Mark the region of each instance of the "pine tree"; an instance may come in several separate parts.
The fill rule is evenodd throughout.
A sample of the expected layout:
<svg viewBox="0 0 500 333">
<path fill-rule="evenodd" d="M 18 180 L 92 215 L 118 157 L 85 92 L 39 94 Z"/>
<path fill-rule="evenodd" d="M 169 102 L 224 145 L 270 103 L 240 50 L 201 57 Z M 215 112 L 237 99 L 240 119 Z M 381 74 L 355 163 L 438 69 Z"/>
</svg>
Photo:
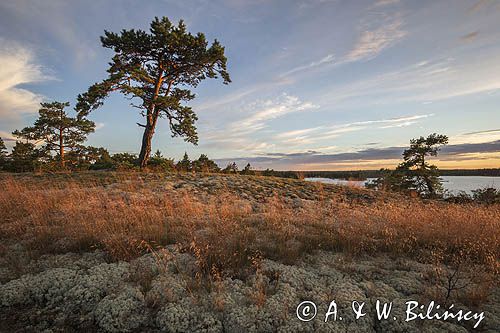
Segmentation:
<svg viewBox="0 0 500 333">
<path fill-rule="evenodd" d="M 35 122 L 33 126 L 25 127 L 21 131 L 17 130 L 13 132 L 13 136 L 38 143 L 43 143 L 41 150 L 55 153 L 58 157 L 61 168 L 65 168 L 66 161 L 65 152 L 81 148 L 81 144 L 85 141 L 88 134 L 93 132 L 95 128 L 95 123 L 83 117 L 70 117 L 64 109 L 69 106 L 69 103 L 53 102 L 49 103 L 41 103 L 41 107 L 39 111 L 39 117 Z"/>
<path fill-rule="evenodd" d="M 181 160 L 177 163 L 176 168 L 179 172 L 180 171 L 188 172 L 192 170 L 192 164 L 186 151 L 185 153 L 182 160 Z"/>
<path fill-rule="evenodd" d="M 434 197 L 438 195 L 442 192 L 442 185 L 439 176 L 439 169 L 434 165 L 430 165 L 426 159 L 429 156 L 437 156 L 441 146 L 448 144 L 448 136 L 433 133 L 426 138 L 422 137 L 410 140 L 410 147 L 403 152 L 403 162 L 393 171 L 381 169 L 382 176 L 369 185 L 369 187 L 385 190 L 403 192 L 414 192 L 423 197 Z"/>
<path fill-rule="evenodd" d="M 77 109 L 82 117 L 102 105 L 105 98 L 113 91 L 118 91 L 128 97 L 140 99 L 140 103 L 134 106 L 141 110 L 141 114 L 145 119 L 145 124 L 137 124 L 144 128 L 139 160 L 140 168 L 145 167 L 150 157 L 152 140 L 159 117 L 168 119 L 172 136 L 181 136 L 189 143 L 197 144 L 198 138 L 195 124 L 197 117 L 191 108 L 182 104 L 196 97 L 187 87 L 196 87 L 203 79 L 221 77 L 226 85 L 231 80 L 226 70 L 226 59 L 223 46 L 216 40 L 209 46 L 203 33 L 193 35 L 186 30 L 186 26 L 182 20 L 175 27 L 167 17 L 153 19 L 149 33 L 142 30 L 122 30 L 119 34 L 106 31 L 101 38 L 102 46 L 113 50 L 114 54 L 108 70 L 108 78 L 91 86 L 88 91 L 78 96 Z"/>
<path fill-rule="evenodd" d="M 170 172 L 174 170 L 175 170 L 175 164 L 173 160 L 169 158 L 165 158 L 162 154 L 160 150 L 157 150 L 150 159 L 148 164 L 148 168 L 152 168 L 154 170 L 164 172 Z"/>
<path fill-rule="evenodd" d="M 405 173 L 406 177 L 404 180 L 404 187 L 416 190 L 421 196 L 434 197 L 442 191 L 442 186 L 438 169 L 435 165 L 431 165 L 426 161 L 426 157 L 431 156 L 437 156 L 440 146 L 448 144 L 448 136 L 433 133 L 426 138 L 422 137 L 410 140 L 410 147 L 403 152 L 403 157 L 404 161 L 398 166 L 397 171 Z"/>
<path fill-rule="evenodd" d="M 36 168 L 40 166 L 40 158 L 43 157 L 43 153 L 39 150 L 37 150 L 34 144 L 29 142 L 23 142 L 17 141 L 10 154 L 9 159 L 8 170 L 14 172 L 30 172 L 35 171 Z"/>
<path fill-rule="evenodd" d="M 248 175 L 253 175 L 254 173 L 254 172 L 250 164 L 251 163 L 247 163 L 247 164 L 241 172 L 241 174 Z"/>
<path fill-rule="evenodd" d="M 86 146 L 84 152 L 84 160 L 87 165 L 89 169 L 93 170 L 114 169 L 114 163 L 109 153 L 105 148 L 101 147 L 97 148 L 98 147 Z"/>
<path fill-rule="evenodd" d="M 7 157 L 7 149 L 4 142 L 2 138 L 0 136 L 0 170 L 4 169 L 6 167 Z"/>
<path fill-rule="evenodd" d="M 216 163 L 208 158 L 208 156 L 204 154 L 201 154 L 199 158 L 196 160 L 192 162 L 193 168 L 196 172 L 214 172 L 212 173 L 220 172 L 220 169 Z"/>
</svg>

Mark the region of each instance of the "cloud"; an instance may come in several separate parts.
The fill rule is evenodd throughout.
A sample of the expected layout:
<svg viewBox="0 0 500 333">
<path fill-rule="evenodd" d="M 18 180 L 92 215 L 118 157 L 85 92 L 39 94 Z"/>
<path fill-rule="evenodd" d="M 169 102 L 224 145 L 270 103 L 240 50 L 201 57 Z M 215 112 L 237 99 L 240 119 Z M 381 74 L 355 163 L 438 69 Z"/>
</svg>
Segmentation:
<svg viewBox="0 0 500 333">
<path fill-rule="evenodd" d="M 406 36 L 407 32 L 402 30 L 403 22 L 399 17 L 383 25 L 382 26 L 372 30 L 366 30 L 362 32 L 359 39 L 352 50 L 348 54 L 345 59 L 346 62 L 351 62 L 363 60 L 369 60 L 374 58 L 384 50 L 392 46 Z"/>
<path fill-rule="evenodd" d="M 99 130 L 103 128 L 104 126 L 105 128 L 105 124 L 101 122 L 97 122 L 96 124 L 95 122 L 95 130 Z"/>
<path fill-rule="evenodd" d="M 0 139 L 1 137 L 4 142 L 15 142 L 16 140 L 16 138 L 10 133 L 4 131 L 0 131 Z"/>
<path fill-rule="evenodd" d="M 21 87 L 22 85 L 40 82 L 52 79 L 49 75 L 46 74 L 44 68 L 36 62 L 33 52 L 28 48 L 19 44 L 0 39 L 0 116 L 10 118 L 15 118 L 24 113 L 32 113 L 37 111 L 43 96 Z"/>
<path fill-rule="evenodd" d="M 475 4 L 468 9 L 469 14 L 470 13 L 473 13 L 478 11 L 482 9 L 484 7 L 492 2 L 491 0 L 478 0 Z"/>
<path fill-rule="evenodd" d="M 255 152 L 262 151 L 274 147 L 274 143 L 270 143 L 263 138 L 257 139 L 253 133 L 266 130 L 270 121 L 280 118 L 292 113 L 303 112 L 307 112 L 318 108 L 318 106 L 310 102 L 301 100 L 300 98 L 285 93 L 275 99 L 258 100 L 248 104 L 239 112 L 239 116 L 235 121 L 230 121 L 224 125 L 217 128 L 208 130 L 204 133 L 202 145 L 206 147 L 214 147 L 220 149 L 230 149 Z"/>
<path fill-rule="evenodd" d="M 477 144 L 495 141 L 500 140 L 500 129 L 494 129 L 490 130 L 478 131 L 466 133 L 460 135 L 452 136 L 449 140 L 451 144 Z"/>
<path fill-rule="evenodd" d="M 402 153 L 406 147 L 386 147 L 384 148 L 372 148 L 351 152 L 345 152 L 329 154 L 325 154 L 315 151 L 309 151 L 290 153 L 275 153 L 252 157 L 243 157 L 231 159 L 221 159 L 217 162 L 226 163 L 230 161 L 235 161 L 242 164 L 249 163 L 258 168 L 272 168 L 290 170 L 295 170 L 299 169 L 303 170 L 326 169 L 342 169 L 346 167 L 356 169 L 371 168 L 377 168 L 383 166 L 394 166 L 401 161 Z M 442 148 L 438 157 L 438 161 L 458 161 L 463 159 L 479 161 L 483 155 L 485 159 L 500 159 L 500 140 L 490 142 L 475 144 L 467 144 L 449 145 Z"/>
<path fill-rule="evenodd" d="M 323 91 L 319 92 L 318 102 L 325 107 L 332 105 L 338 107 L 355 106 L 362 107 L 368 105 L 391 105 L 404 102 L 429 102 L 470 95 L 496 91 L 500 90 L 500 64 L 493 55 L 484 54 L 473 61 L 462 60 L 460 64 L 456 59 L 450 58 L 423 61 L 391 72 L 387 72 L 346 84 L 325 86 Z"/>
<path fill-rule="evenodd" d="M 378 0 L 374 5 L 374 7 L 379 7 L 391 5 L 396 4 L 400 2 L 400 0 Z"/>
<path fill-rule="evenodd" d="M 373 59 L 384 50 L 392 46 L 406 36 L 407 32 L 402 29 L 403 23 L 398 14 L 393 17 L 383 14 L 381 18 L 377 16 L 377 19 L 370 19 L 362 25 L 364 29 L 361 33 L 352 50 L 340 59 L 336 59 L 333 53 L 327 55 L 320 59 L 304 65 L 293 68 L 280 75 L 280 77 L 285 77 L 294 75 L 305 72 L 307 73 L 328 65 L 338 66 L 358 61 L 365 61 Z M 394 0 L 385 0 L 389 2 Z"/>
<path fill-rule="evenodd" d="M 0 130 L 0 137 L 4 142 L 7 149 L 13 149 L 11 148 L 15 145 L 16 139 L 11 133 L 3 131 Z"/>
<path fill-rule="evenodd" d="M 379 129 L 387 129 L 397 127 L 405 127 L 414 124 L 423 119 L 434 116 L 434 114 L 424 114 L 422 115 L 416 115 L 400 117 L 388 119 L 371 120 L 354 122 L 336 125 L 322 126 L 288 131 L 280 133 L 274 136 L 275 141 L 282 141 L 288 145 L 296 143 L 299 144 L 309 144 L 338 137 L 343 134 L 359 131 L 378 126 Z"/>
<path fill-rule="evenodd" d="M 479 31 L 474 31 L 465 35 L 460 38 L 462 41 L 469 42 L 475 39 L 476 39 L 479 34 Z"/>
<path fill-rule="evenodd" d="M 500 132 L 500 129 L 491 129 L 493 130 L 488 130 L 480 131 L 465 133 L 462 135 L 474 135 L 478 134 L 493 133 Z"/>
<path fill-rule="evenodd" d="M 99 4 L 91 2 L 82 3 L 77 1 L 69 2 L 62 0 L 39 1 L 25 0 L 18 0 L 16 1 L 6 1 L 0 2 L 0 9 L 4 15 L 15 17 L 18 22 L 22 23 L 31 34 L 38 37 L 36 34 L 45 31 L 55 38 L 65 47 L 71 51 L 72 57 L 69 59 L 79 66 L 95 58 L 95 43 L 90 43 L 85 37 L 83 32 L 87 30 L 78 24 L 81 16 L 81 6 L 90 11 L 97 9 Z M 61 50 L 54 50 L 55 54 L 60 54 Z M 63 60 L 67 61 L 66 56 Z M 44 47 L 49 46 L 46 43 Z"/>
<path fill-rule="evenodd" d="M 288 114 L 298 112 L 310 110 L 318 108 L 318 106 L 310 102 L 301 101 L 298 97 L 286 94 L 282 94 L 279 98 L 268 100 L 255 102 L 249 105 L 247 112 L 251 114 L 251 115 L 235 122 L 230 125 L 232 131 L 235 131 L 241 133 L 251 133 L 263 129 L 268 121 L 281 117 Z"/>
<path fill-rule="evenodd" d="M 329 54 L 319 60 L 309 63 L 309 64 L 296 67 L 282 74 L 281 76 L 288 76 L 296 73 L 299 72 L 307 70 L 327 64 L 333 63 L 335 60 L 334 54 Z"/>
</svg>

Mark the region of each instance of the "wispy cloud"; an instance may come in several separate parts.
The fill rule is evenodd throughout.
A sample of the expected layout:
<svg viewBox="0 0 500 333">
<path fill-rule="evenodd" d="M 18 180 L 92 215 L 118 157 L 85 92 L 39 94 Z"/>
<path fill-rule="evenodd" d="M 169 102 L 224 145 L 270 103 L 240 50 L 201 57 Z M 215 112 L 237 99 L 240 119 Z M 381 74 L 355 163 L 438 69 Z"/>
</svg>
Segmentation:
<svg viewBox="0 0 500 333">
<path fill-rule="evenodd" d="M 254 102 L 248 106 L 250 116 L 237 121 L 230 125 L 232 130 L 239 133 L 247 133 L 259 130 L 265 127 L 268 121 L 292 113 L 315 109 L 319 107 L 318 106 L 310 102 L 301 101 L 298 97 L 286 94 L 284 94 L 275 99 Z"/>
<path fill-rule="evenodd" d="M 318 60 L 292 68 L 279 76 L 284 77 L 321 70 L 326 66 L 334 67 L 358 61 L 366 61 L 374 58 L 386 49 L 392 46 L 405 37 L 407 33 L 403 28 L 403 21 L 398 14 L 391 16 L 384 14 L 377 14 L 375 20 L 370 16 L 361 26 L 362 31 L 354 44 L 353 49 L 343 56 L 337 59 L 332 52 Z M 380 6 L 398 2 L 393 0 L 380 1 Z"/>
<path fill-rule="evenodd" d="M 423 61 L 398 70 L 377 75 L 348 84 L 335 85 L 324 88 L 324 92 L 318 98 L 318 103 L 325 106 L 334 105 L 338 107 L 353 106 L 392 104 L 406 102 L 428 102 L 500 90 L 500 65 L 495 58 L 488 55 L 473 60 L 460 63 L 452 58 L 448 58 L 431 61 Z"/>
<path fill-rule="evenodd" d="M 334 54 L 329 54 L 317 61 L 314 61 L 308 64 L 296 67 L 282 74 L 282 76 L 288 76 L 302 71 L 311 69 L 322 65 L 329 64 L 333 63 L 335 60 Z"/>
<path fill-rule="evenodd" d="M 391 5 L 396 4 L 400 2 L 400 0 L 377 0 L 374 5 L 375 7 L 379 7 Z"/>
<path fill-rule="evenodd" d="M 390 47 L 407 35 L 407 32 L 402 29 L 403 25 L 403 21 L 399 18 L 395 19 L 382 25 L 382 26 L 372 30 L 363 30 L 359 39 L 350 53 L 346 56 L 345 61 L 350 62 L 373 59 L 375 57 L 384 50 Z"/>
<path fill-rule="evenodd" d="M 43 96 L 21 87 L 21 85 L 35 83 L 52 79 L 46 72 L 42 66 L 38 64 L 32 51 L 28 48 L 19 44 L 0 39 L 0 116 L 8 118 L 15 118 L 24 113 L 32 113 L 37 111 L 39 104 L 42 100 Z"/>
<path fill-rule="evenodd" d="M 476 39 L 479 34 L 479 31 L 474 31 L 462 36 L 460 38 L 462 41 L 469 42 Z"/>
<path fill-rule="evenodd" d="M 0 139 L 1 137 L 4 142 L 14 142 L 16 140 L 14 136 L 10 133 L 4 131 L 0 131 Z"/>
<path fill-rule="evenodd" d="M 489 142 L 494 141 L 500 141 L 500 129 L 493 129 L 491 130 L 479 131 L 466 133 L 450 137 L 450 144 L 476 144 Z"/>
<path fill-rule="evenodd" d="M 292 113 L 313 111 L 319 106 L 307 101 L 303 101 L 299 98 L 285 93 L 275 99 L 258 100 L 248 104 L 239 112 L 241 118 L 231 121 L 215 130 L 211 129 L 204 134 L 204 146 L 212 146 L 223 147 L 227 149 L 241 150 L 257 152 L 273 147 L 274 143 L 269 142 L 263 138 L 257 140 L 253 133 L 266 130 L 270 121 L 283 117 Z"/>
<path fill-rule="evenodd" d="M 397 127 L 405 127 L 414 124 L 423 119 L 434 116 L 434 114 L 425 114 L 421 115 L 414 115 L 387 119 L 360 121 L 336 125 L 322 126 L 288 131 L 280 133 L 274 136 L 274 139 L 286 142 L 287 144 L 291 144 L 295 143 L 300 144 L 309 144 L 339 137 L 340 135 L 372 128 L 387 129 Z"/>
<path fill-rule="evenodd" d="M 76 2 L 69 3 L 63 0 L 54 0 L 41 2 L 28 0 L 19 0 L 17 1 L 6 1 L 0 2 L 0 9 L 4 15 L 8 15 L 14 17 L 25 26 L 31 25 L 35 23 L 37 28 L 30 27 L 28 31 L 35 29 L 39 29 L 31 33 L 37 33 L 41 30 L 47 31 L 63 45 L 70 50 L 72 56 L 70 60 L 79 66 L 95 57 L 95 44 L 91 44 L 84 36 L 85 29 L 78 25 L 78 21 L 75 16 L 79 15 L 78 11 L 82 3 Z M 91 10 L 100 4 L 88 2 L 84 4 L 85 8 Z"/>
<path fill-rule="evenodd" d="M 495 1 L 489 0 L 477 0 L 475 4 L 470 7 L 468 11 L 469 13 L 473 13 L 478 11 L 480 10 L 487 5 L 490 4 Z"/>
</svg>

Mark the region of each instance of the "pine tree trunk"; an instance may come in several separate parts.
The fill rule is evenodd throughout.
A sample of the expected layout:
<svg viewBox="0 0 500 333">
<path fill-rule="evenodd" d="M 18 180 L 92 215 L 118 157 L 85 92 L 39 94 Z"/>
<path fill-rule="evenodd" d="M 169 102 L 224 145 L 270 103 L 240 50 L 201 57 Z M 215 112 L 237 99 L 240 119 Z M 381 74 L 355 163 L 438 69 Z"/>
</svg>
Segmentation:
<svg viewBox="0 0 500 333">
<path fill-rule="evenodd" d="M 150 158 L 152 146 L 152 138 L 154 134 L 156 123 L 159 116 L 158 112 L 155 111 L 155 102 L 159 94 L 162 83 L 163 70 L 161 69 L 158 75 L 155 86 L 155 90 L 152 103 L 148 109 L 147 117 L 147 121 L 144 132 L 139 157 L 140 168 L 142 169 L 146 167 L 148 162 Z M 167 90 L 167 95 L 170 90 L 171 81 Z"/>
<path fill-rule="evenodd" d="M 61 168 L 65 169 L 65 158 L 64 154 L 65 154 L 64 150 L 63 141 L 63 130 L 61 129 L 59 133 L 59 146 L 60 160 L 60 164 Z"/>
<path fill-rule="evenodd" d="M 152 139 L 154 132 L 154 126 L 149 124 L 145 127 L 144 131 L 139 159 L 140 167 L 141 169 L 146 167 L 150 157 L 152 146 Z"/>
</svg>

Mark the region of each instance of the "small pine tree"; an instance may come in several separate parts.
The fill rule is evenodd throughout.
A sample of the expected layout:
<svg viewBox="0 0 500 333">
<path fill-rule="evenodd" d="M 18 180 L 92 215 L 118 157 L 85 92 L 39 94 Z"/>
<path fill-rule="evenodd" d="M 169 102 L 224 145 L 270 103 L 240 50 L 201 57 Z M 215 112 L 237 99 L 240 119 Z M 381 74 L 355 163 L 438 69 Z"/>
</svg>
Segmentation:
<svg viewBox="0 0 500 333">
<path fill-rule="evenodd" d="M 208 156 L 204 154 L 201 154 L 199 158 L 191 163 L 194 171 L 199 172 L 211 172 L 215 173 L 220 171 L 220 169 L 216 163 L 208 158 Z"/>
<path fill-rule="evenodd" d="M 163 158 L 161 151 L 158 148 L 155 153 L 152 157 L 152 158 L 156 158 L 159 159 Z"/>
<path fill-rule="evenodd" d="M 241 174 L 246 175 L 253 175 L 254 173 L 254 172 L 250 164 L 251 163 L 247 163 L 247 164 L 241 172 Z"/>
<path fill-rule="evenodd" d="M 192 171 L 192 164 L 186 151 L 185 153 L 182 160 L 179 161 L 176 166 L 177 171 L 189 172 Z"/>
<path fill-rule="evenodd" d="M 17 141 L 11 152 L 10 156 L 10 162 L 8 166 L 9 171 L 16 172 L 31 172 L 36 170 L 41 164 L 40 160 L 43 156 L 43 153 L 41 151 L 37 150 L 34 144 L 29 142 L 23 142 Z"/>
<path fill-rule="evenodd" d="M 175 164 L 173 160 L 174 159 L 164 158 L 160 150 L 157 150 L 149 160 L 148 164 L 148 168 L 149 168 L 156 171 L 165 172 L 170 172 L 174 170 L 175 170 Z"/>
<path fill-rule="evenodd" d="M 228 173 L 226 174 L 234 173 L 238 173 L 238 167 L 236 163 L 235 162 L 231 162 L 233 163 L 229 163 L 223 170 L 223 173 Z"/>
<path fill-rule="evenodd" d="M 64 168 L 66 164 L 66 152 L 82 148 L 81 143 L 85 141 L 88 134 L 93 132 L 95 128 L 95 123 L 82 117 L 70 117 L 64 109 L 69 106 L 70 103 L 52 102 L 50 103 L 41 103 L 41 107 L 39 111 L 39 117 L 35 122 L 33 126 L 25 127 L 21 131 L 17 130 L 13 132 L 14 136 L 30 141 L 43 142 L 41 150 L 55 153 L 58 158 L 61 168 Z"/>
<path fill-rule="evenodd" d="M 113 165 L 113 169 L 123 170 L 127 170 L 132 169 L 136 166 L 138 165 L 138 159 L 137 155 L 128 153 L 116 153 L 111 156 L 111 158 Z"/>
<path fill-rule="evenodd" d="M 7 161 L 7 149 L 4 142 L 2 138 L 0 136 L 0 170 L 4 169 Z"/>
</svg>

